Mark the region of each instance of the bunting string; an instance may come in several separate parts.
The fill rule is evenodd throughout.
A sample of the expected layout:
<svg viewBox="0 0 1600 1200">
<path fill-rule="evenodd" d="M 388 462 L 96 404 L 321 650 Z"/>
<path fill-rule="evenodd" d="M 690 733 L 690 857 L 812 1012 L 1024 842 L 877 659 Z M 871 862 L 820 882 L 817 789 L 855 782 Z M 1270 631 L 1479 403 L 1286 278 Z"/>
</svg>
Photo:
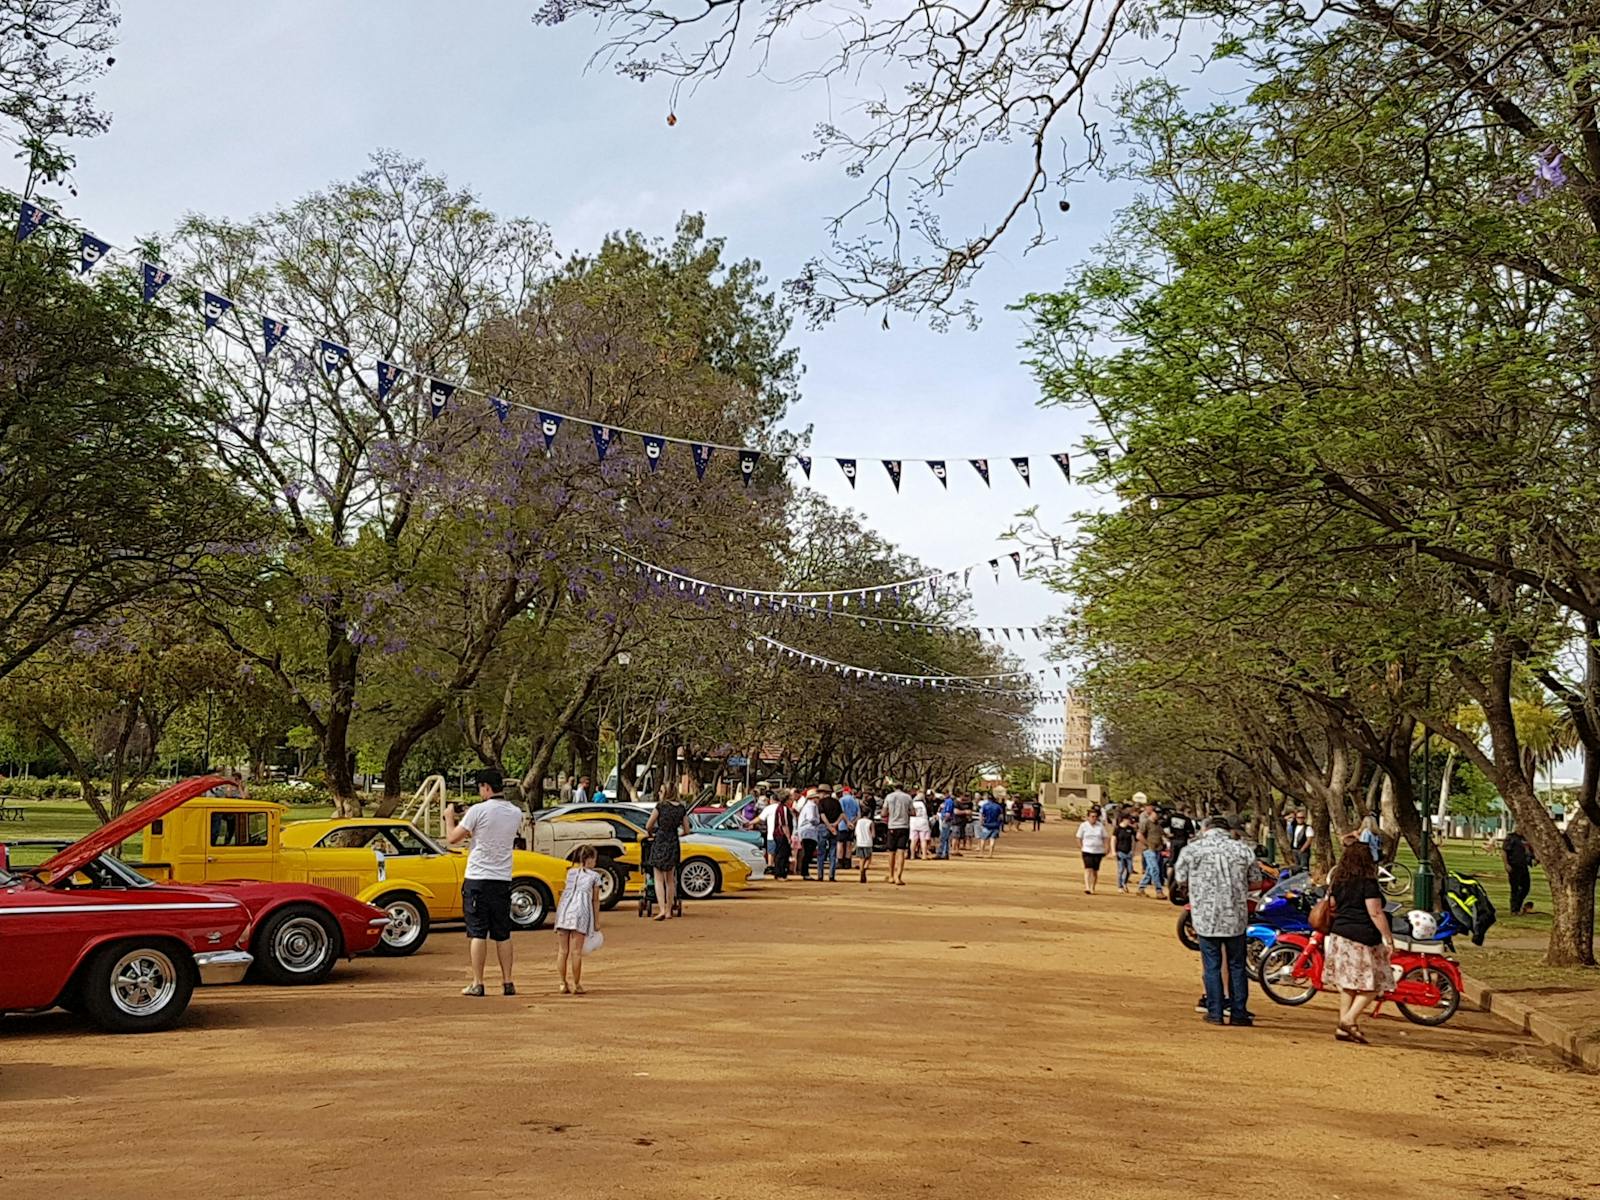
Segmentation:
<svg viewBox="0 0 1600 1200">
<path fill-rule="evenodd" d="M 949 690 L 1037 701 L 1064 700 L 1065 690 L 1043 691 L 1039 690 L 999 687 L 998 683 L 1012 679 L 1032 679 L 1035 673 L 1028 670 L 967 676 L 915 674 L 880 670 L 846 663 L 799 649 L 766 635 L 756 634 L 757 640 L 782 655 L 848 678 L 942 690 Z"/>
<path fill-rule="evenodd" d="M 440 378 L 413 366 L 388 362 L 373 351 L 336 342 L 325 330 L 314 339 L 314 352 L 308 353 L 286 321 L 249 309 L 217 291 L 104 240 L 9 188 L 0 190 L 21 204 L 14 238 L 21 243 L 48 226 L 60 226 L 79 234 L 79 273 L 87 274 L 108 257 L 117 256 L 138 264 L 144 302 L 153 303 L 176 281 L 195 287 L 204 330 L 214 330 L 230 311 L 244 328 L 245 314 L 258 315 L 264 358 L 285 344 L 304 355 L 329 380 L 346 371 L 359 376 L 358 362 L 371 363 L 379 401 L 407 383 L 417 384 L 432 420 L 442 416 L 465 395 L 486 403 L 502 423 L 514 408 L 535 415 L 549 451 L 566 422 L 589 426 L 599 462 L 604 460 L 620 436 L 633 437 L 642 443 L 649 470 L 654 473 L 664 460 L 667 446 L 688 447 L 697 476 L 702 481 L 716 451 L 733 456 L 744 484 L 749 487 L 762 458 L 798 466 L 809 482 L 816 458 L 833 458 L 852 489 L 856 487 L 861 459 L 856 456 L 820 455 L 812 451 L 779 452 L 618 426 L 480 390 L 460 381 Z M 896 494 L 900 493 L 905 463 L 923 463 L 942 489 L 949 490 L 949 466 L 963 459 L 899 457 L 879 459 Z M 1023 486 L 1032 489 L 1032 456 L 1015 455 L 1007 457 Z M 989 458 L 966 458 L 966 462 L 986 488 L 993 487 Z M 1048 454 L 1068 483 L 1072 483 L 1072 463 L 1068 451 Z"/>
</svg>

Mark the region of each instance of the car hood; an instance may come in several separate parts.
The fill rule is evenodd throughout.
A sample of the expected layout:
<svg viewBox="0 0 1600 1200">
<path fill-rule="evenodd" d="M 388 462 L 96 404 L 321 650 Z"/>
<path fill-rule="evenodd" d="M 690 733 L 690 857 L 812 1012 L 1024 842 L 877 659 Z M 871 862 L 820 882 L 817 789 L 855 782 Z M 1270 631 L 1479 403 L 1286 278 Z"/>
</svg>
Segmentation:
<svg viewBox="0 0 1600 1200">
<path fill-rule="evenodd" d="M 234 880 L 230 881 L 210 881 L 194 888 L 236 899 L 254 913 L 271 903 L 287 896 L 297 899 L 318 902 L 334 912 L 347 911 L 365 916 L 382 915 L 383 910 L 334 889 L 307 883 L 275 881 Z"/>
<path fill-rule="evenodd" d="M 207 775 L 183 781 L 156 794 L 95 831 L 73 843 L 41 865 L 39 870 L 49 872 L 52 878 L 60 879 L 68 877 L 99 855 L 108 852 L 182 804 L 219 786 L 238 787 L 237 781 L 218 775 Z"/>
</svg>

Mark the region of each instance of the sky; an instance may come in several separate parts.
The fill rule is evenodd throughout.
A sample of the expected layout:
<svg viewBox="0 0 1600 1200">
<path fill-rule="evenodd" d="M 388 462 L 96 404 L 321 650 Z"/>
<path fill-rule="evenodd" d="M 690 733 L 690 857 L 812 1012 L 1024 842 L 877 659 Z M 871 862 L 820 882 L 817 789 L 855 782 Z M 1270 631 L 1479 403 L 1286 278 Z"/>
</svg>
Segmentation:
<svg viewBox="0 0 1600 1200">
<path fill-rule="evenodd" d="M 639 84 L 587 63 L 600 38 L 583 21 L 550 30 L 531 22 L 536 0 L 484 0 L 446 5 L 433 0 L 283 0 L 253 5 L 127 0 L 115 63 L 97 89 L 113 120 L 109 133 L 77 145 L 77 194 L 65 214 L 117 245 L 169 229 L 188 211 L 242 219 L 359 172 L 374 149 L 396 149 L 476 192 L 501 215 L 532 217 L 548 224 L 561 251 L 593 249 L 607 232 L 624 227 L 666 237 L 684 211 L 701 211 L 733 257 L 759 259 L 775 286 L 827 246 L 825 219 L 858 194 L 836 161 L 808 161 L 817 122 L 843 116 L 854 96 L 839 88 L 795 88 L 751 74 L 748 60 L 678 102 L 674 127 L 666 124 L 671 98 L 666 83 Z M 847 312 L 820 330 L 795 329 L 806 375 L 788 427 L 811 427 L 814 452 L 862 459 L 942 457 L 952 461 L 947 492 L 921 463 L 908 463 L 898 496 L 877 461 L 863 461 L 854 492 L 830 460 L 814 464 L 815 487 L 934 568 L 954 569 L 1004 553 L 999 537 L 1022 509 L 1035 504 L 1045 525 L 1068 532 L 1072 513 L 1097 505 L 1089 490 L 1065 483 L 1048 454 L 1081 446 L 1083 414 L 1037 407 L 1037 389 L 1022 361 L 1023 321 L 1006 307 L 1027 292 L 1055 288 L 1103 235 L 1124 192 L 1096 183 L 1075 194 L 1071 211 L 1052 221 L 1052 243 L 1024 255 L 1022 238 L 1003 244 L 971 289 L 982 319 L 978 329 L 938 332 L 906 316 Z M 971 578 L 977 624 L 1033 624 L 1060 610 L 1062 600 L 1037 584 L 976 571 Z M 966 177 L 951 204 L 957 213 L 990 209 L 1017 185 L 1003 158 Z M 799 42 L 782 50 L 769 77 L 785 73 L 784 53 L 809 61 L 818 48 Z M 963 459 L 990 457 L 994 487 L 986 490 Z M 1008 458 L 1033 455 L 1033 487 L 1024 488 Z M 7 163 L 0 184 L 21 186 L 21 167 Z M 1048 661 L 1030 644 L 1028 666 Z"/>
</svg>

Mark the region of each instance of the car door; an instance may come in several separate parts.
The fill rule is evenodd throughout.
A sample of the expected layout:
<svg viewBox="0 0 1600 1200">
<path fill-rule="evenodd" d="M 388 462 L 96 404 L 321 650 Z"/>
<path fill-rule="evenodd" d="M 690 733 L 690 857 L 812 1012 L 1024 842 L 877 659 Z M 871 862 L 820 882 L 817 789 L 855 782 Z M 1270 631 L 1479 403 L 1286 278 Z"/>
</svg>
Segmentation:
<svg viewBox="0 0 1600 1200">
<path fill-rule="evenodd" d="M 212 881 L 244 879 L 270 881 L 275 878 L 275 848 L 277 844 L 277 813 L 268 809 L 230 809 L 212 810 L 206 817 L 205 880 Z"/>
</svg>

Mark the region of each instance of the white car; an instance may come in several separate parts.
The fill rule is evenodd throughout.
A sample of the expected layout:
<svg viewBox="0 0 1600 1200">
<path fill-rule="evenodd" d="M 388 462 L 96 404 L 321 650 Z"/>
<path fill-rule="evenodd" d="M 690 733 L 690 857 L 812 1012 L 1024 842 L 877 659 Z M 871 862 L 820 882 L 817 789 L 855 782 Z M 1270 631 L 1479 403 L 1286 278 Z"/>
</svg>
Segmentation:
<svg viewBox="0 0 1600 1200">
<path fill-rule="evenodd" d="M 754 882 L 767 878 L 765 856 L 762 850 L 747 840 L 728 836 L 718 832 L 697 829 L 681 840 L 687 848 L 695 843 L 714 845 L 735 855 L 750 870 L 750 880 Z M 655 805 L 608 801 L 597 803 L 569 804 L 541 810 L 533 816 L 536 821 L 573 813 L 610 814 L 621 816 L 642 827 L 646 825 Z"/>
</svg>

